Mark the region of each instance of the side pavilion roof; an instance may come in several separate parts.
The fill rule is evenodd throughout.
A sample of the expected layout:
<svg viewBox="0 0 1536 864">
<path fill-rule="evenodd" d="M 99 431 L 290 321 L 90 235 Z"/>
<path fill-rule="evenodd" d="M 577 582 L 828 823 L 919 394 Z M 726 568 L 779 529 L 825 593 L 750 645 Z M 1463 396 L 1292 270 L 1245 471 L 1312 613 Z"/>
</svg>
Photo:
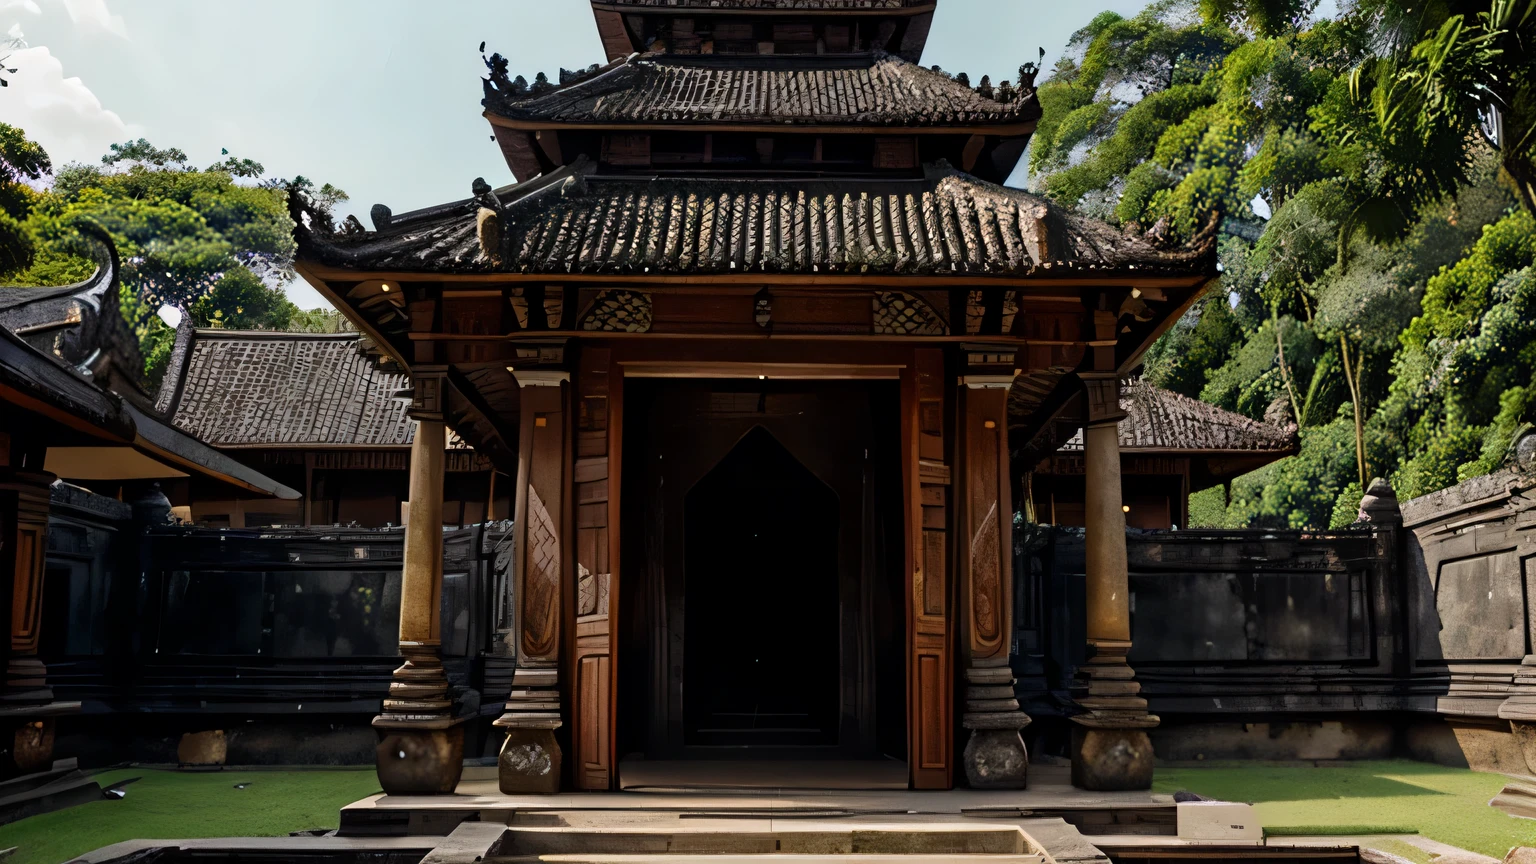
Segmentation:
<svg viewBox="0 0 1536 864">
<path fill-rule="evenodd" d="M 483 104 L 497 125 L 575 124 L 655 126 L 680 124 L 802 126 L 962 127 L 999 126 L 998 134 L 1028 135 L 1041 112 L 1032 90 L 1010 103 L 994 101 L 946 75 L 884 52 L 844 55 L 632 55 L 575 82 L 538 96 L 518 98 L 487 80 Z"/>
<path fill-rule="evenodd" d="M 763 272 L 802 274 L 848 273 L 954 277 L 1099 277 L 1110 275 L 1169 277 L 1214 275 L 1214 223 L 1190 246 L 1168 251 L 1105 224 L 1076 215 L 1029 193 L 988 183 L 940 164 L 918 180 L 881 180 L 864 178 L 755 180 L 593 175 L 585 162 L 471 199 L 384 219 L 377 230 L 328 233 L 301 210 L 295 214 L 301 257 L 323 266 L 367 272 L 452 274 L 456 273 L 688 275 Z"/>
</svg>

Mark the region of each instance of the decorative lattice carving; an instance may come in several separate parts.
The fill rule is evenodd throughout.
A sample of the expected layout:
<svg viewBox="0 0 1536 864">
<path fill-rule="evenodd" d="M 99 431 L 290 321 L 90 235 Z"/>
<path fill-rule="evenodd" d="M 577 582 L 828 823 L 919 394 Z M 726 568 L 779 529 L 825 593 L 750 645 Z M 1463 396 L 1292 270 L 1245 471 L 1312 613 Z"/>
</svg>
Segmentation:
<svg viewBox="0 0 1536 864">
<path fill-rule="evenodd" d="M 926 302 L 904 292 L 879 292 L 873 299 L 873 333 L 883 335 L 945 335 L 947 329 L 943 321 Z"/>
<path fill-rule="evenodd" d="M 594 302 L 581 323 L 581 329 L 588 331 L 623 332 L 636 333 L 649 331 L 652 321 L 650 296 L 645 293 L 622 290 L 603 291 Z"/>
<path fill-rule="evenodd" d="M 523 635 L 522 644 L 524 656 L 535 659 L 550 659 L 555 657 L 558 640 L 560 555 L 558 530 L 555 521 L 531 484 L 528 491 L 527 566 L 523 582 Z"/>
</svg>

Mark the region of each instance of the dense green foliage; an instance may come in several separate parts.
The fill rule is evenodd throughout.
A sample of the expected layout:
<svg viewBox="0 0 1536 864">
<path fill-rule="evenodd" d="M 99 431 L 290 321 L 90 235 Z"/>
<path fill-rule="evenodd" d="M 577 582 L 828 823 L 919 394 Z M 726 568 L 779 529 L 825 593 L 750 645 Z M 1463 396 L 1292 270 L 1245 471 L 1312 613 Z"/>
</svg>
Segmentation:
<svg viewBox="0 0 1536 864">
<path fill-rule="evenodd" d="M 1438 7 L 1422 21 L 1405 19 L 1388 0 L 1357 3 L 1333 20 L 1309 20 L 1310 4 L 1277 0 L 1162 0 L 1131 19 L 1105 12 L 1073 38 L 1052 77 L 1038 88 L 1043 114 L 1030 156 L 1033 187 L 1061 202 L 1134 230 L 1187 239 L 1217 213 L 1223 218 L 1221 286 L 1185 316 L 1148 352 L 1143 373 L 1154 383 L 1246 415 L 1299 425 L 1302 452 L 1191 501 L 1194 525 L 1326 526 L 1351 520 L 1367 479 L 1388 476 L 1405 499 L 1499 468 L 1515 438 L 1536 413 L 1536 231 L 1510 133 L 1520 111 L 1506 105 L 1503 139 L 1483 135 L 1476 98 L 1493 99 L 1470 79 L 1476 74 L 1527 75 L 1505 67 L 1526 48 L 1504 37 L 1536 19 L 1536 0 L 1503 0 Z M 1505 7 L 1531 5 L 1529 20 Z"/>
<path fill-rule="evenodd" d="M 51 175 L 51 184 L 39 192 L 23 185 L 18 196 L 7 195 L 8 181 L 14 174 L 36 182 L 51 172 L 46 154 L 13 128 L 0 126 L 0 209 L 13 216 L 0 218 L 0 236 L 11 217 L 25 243 L 23 252 L 0 262 L 0 279 L 11 284 L 48 286 L 67 284 L 88 277 L 95 266 L 82 250 L 78 224 L 87 219 L 103 227 L 116 243 L 122 264 L 122 310 L 140 337 L 150 386 L 154 386 L 169 354 L 174 332 L 156 314 L 163 305 L 178 308 L 197 326 L 237 329 L 336 329 L 334 317 L 302 312 L 287 299 L 281 286 L 293 276 L 291 265 L 295 249 L 286 203 L 286 181 L 261 181 L 261 164 L 230 156 L 202 171 L 189 165 L 182 150 L 157 148 L 144 139 L 113 145 L 101 165 L 69 164 Z M 304 178 L 296 178 L 325 206 L 346 199 L 345 194 L 327 184 L 316 191 Z M 26 206 L 13 209 L 6 206 L 14 197 Z"/>
</svg>

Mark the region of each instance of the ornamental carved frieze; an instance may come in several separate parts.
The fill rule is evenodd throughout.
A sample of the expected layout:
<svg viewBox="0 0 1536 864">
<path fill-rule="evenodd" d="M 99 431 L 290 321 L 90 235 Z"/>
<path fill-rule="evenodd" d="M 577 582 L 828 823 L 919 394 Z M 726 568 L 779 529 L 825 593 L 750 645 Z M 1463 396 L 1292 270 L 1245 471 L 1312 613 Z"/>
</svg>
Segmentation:
<svg viewBox="0 0 1536 864">
<path fill-rule="evenodd" d="M 641 333 L 650 331 L 652 321 L 652 311 L 650 294 L 626 290 L 609 290 L 601 292 L 581 320 L 580 329 L 586 331 Z"/>
<path fill-rule="evenodd" d="M 878 292 L 872 299 L 873 311 L 873 332 L 878 335 L 903 335 L 916 336 L 947 335 L 947 328 L 945 323 L 926 301 L 907 293 L 896 291 Z"/>
</svg>

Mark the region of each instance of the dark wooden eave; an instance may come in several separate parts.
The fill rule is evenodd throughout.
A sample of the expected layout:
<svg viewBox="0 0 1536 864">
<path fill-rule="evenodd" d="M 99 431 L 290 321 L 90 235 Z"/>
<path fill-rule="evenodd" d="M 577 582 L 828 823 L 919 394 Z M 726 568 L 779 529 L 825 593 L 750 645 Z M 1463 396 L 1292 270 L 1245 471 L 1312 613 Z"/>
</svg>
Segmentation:
<svg viewBox="0 0 1536 864">
<path fill-rule="evenodd" d="M 707 127 L 710 132 L 782 133 L 786 131 L 836 133 L 987 135 L 1010 137 L 1030 135 L 1041 112 L 1033 91 L 1024 91 L 1014 102 L 1000 103 L 943 74 L 886 52 L 838 55 L 631 55 L 579 80 L 534 97 L 515 97 L 494 79 L 487 79 L 483 104 L 493 126 L 525 130 L 681 130 Z"/>
<path fill-rule="evenodd" d="M 982 181 L 941 164 L 930 167 L 925 178 L 909 180 L 836 179 L 776 180 L 599 176 L 584 162 L 484 196 L 394 217 L 378 231 L 334 234 L 319 230 L 295 206 L 301 269 L 325 280 L 385 278 L 380 274 L 419 275 L 441 280 L 474 276 L 495 277 L 492 281 L 610 279 L 666 280 L 670 283 L 761 281 L 777 276 L 829 280 L 830 284 L 916 279 L 951 285 L 977 279 L 1000 286 L 1015 280 L 1066 284 L 1090 282 L 1136 285 L 1137 280 L 1199 284 L 1215 276 L 1214 227 L 1210 227 L 1187 246 L 1170 250 L 1075 214 L 1035 195 Z M 486 248 L 478 213 L 491 207 L 496 220 L 494 248 Z"/>
</svg>

